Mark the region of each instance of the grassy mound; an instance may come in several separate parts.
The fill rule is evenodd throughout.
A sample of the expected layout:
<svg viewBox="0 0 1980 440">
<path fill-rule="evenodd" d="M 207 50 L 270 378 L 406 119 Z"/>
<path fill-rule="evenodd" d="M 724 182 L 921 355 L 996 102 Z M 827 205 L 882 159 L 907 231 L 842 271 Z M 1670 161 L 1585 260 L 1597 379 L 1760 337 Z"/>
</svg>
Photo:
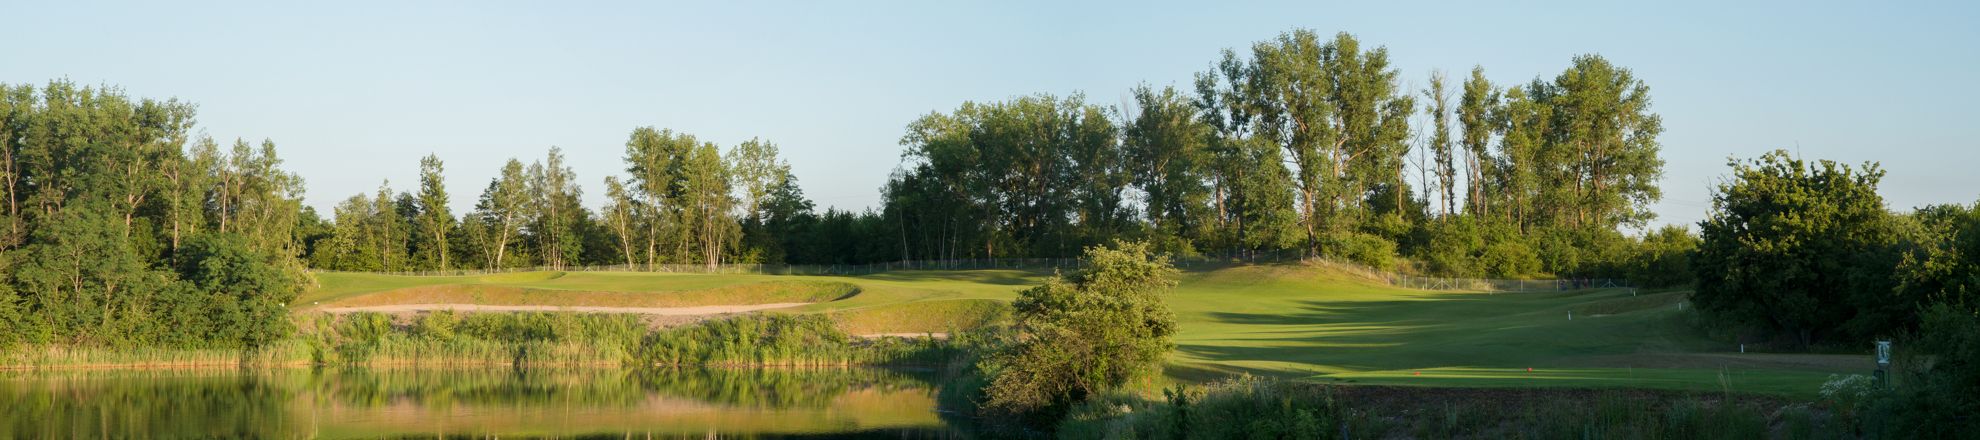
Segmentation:
<svg viewBox="0 0 1980 440">
<path fill-rule="evenodd" d="M 946 333 L 974 329 L 1004 318 L 1009 314 L 1009 305 L 1002 301 L 983 299 L 963 299 L 959 300 L 939 300 L 892 304 L 830 312 L 829 316 L 847 333 L 857 335 L 893 333 Z"/>
</svg>

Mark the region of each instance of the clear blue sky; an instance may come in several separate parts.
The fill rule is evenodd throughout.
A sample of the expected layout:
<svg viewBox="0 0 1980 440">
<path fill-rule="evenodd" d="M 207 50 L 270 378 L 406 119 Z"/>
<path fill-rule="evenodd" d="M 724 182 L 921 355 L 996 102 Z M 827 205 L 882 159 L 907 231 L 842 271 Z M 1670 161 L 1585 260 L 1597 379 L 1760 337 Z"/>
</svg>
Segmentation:
<svg viewBox="0 0 1980 440">
<path fill-rule="evenodd" d="M 594 207 L 605 175 L 620 172 L 623 141 L 632 127 L 651 125 L 693 133 L 728 146 L 756 136 L 779 143 L 807 192 L 821 205 L 856 209 L 877 206 L 877 189 L 899 161 L 901 127 L 920 114 L 952 109 L 965 100 L 996 100 L 1024 94 L 1085 92 L 1092 102 L 1116 106 L 1136 83 L 1184 85 L 1225 47 L 1242 47 L 1295 27 L 1356 34 L 1367 43 L 1387 46 L 1410 87 L 1421 87 L 1433 67 L 1459 74 L 1478 63 L 1500 84 L 1554 76 L 1575 54 L 1600 53 L 1647 80 L 1664 123 L 1665 196 L 1657 223 L 1692 223 L 1704 216 L 1710 183 L 1726 174 L 1725 159 L 1784 147 L 1811 158 L 1882 162 L 1890 173 L 1882 189 L 1894 209 L 1980 199 L 1980 8 L 1971 2 L 1897 4 L 1893 2 L 1573 2 L 1506 5 L 1299 1 L 1273 4 L 1021 2 L 723 2 L 716 6 L 631 3 L 351 2 L 200 4 L 27 1 L 5 7 L 0 24 L 0 82 L 39 84 L 63 76 L 85 84 L 119 84 L 135 96 L 180 98 L 199 103 L 201 128 L 217 138 L 274 139 L 289 168 L 307 179 L 309 203 L 323 212 L 349 194 L 374 190 L 384 178 L 400 189 L 414 187 L 418 157 L 436 152 L 445 160 L 456 212 L 465 211 L 507 157 L 533 160 L 554 144 L 566 149 Z"/>
</svg>

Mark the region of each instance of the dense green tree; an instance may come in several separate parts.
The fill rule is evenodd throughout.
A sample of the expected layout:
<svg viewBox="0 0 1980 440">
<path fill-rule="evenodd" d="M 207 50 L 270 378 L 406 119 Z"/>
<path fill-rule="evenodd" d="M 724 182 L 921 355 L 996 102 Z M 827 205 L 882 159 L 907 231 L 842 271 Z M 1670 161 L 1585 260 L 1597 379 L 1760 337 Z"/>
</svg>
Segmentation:
<svg viewBox="0 0 1980 440">
<path fill-rule="evenodd" d="M 1504 105 L 1497 107 L 1489 115 L 1500 136 L 1499 153 L 1492 168 L 1497 171 L 1490 179 L 1499 191 L 1503 215 L 1525 232 L 1531 232 L 1544 216 L 1539 213 L 1541 194 L 1544 190 L 1541 175 L 1541 156 L 1544 134 L 1548 132 L 1553 110 L 1544 103 L 1536 100 L 1526 91 L 1526 87 L 1516 86 L 1506 91 Z M 1544 89 L 1545 85 L 1536 81 L 1528 87 Z"/>
<path fill-rule="evenodd" d="M 1873 337 L 1879 331 L 1854 322 L 1863 306 L 1875 307 L 1892 288 L 1887 253 L 1898 238 L 1890 215 L 1875 189 L 1884 172 L 1872 163 L 1857 169 L 1830 161 L 1806 162 L 1780 150 L 1746 162 L 1732 161 L 1733 179 L 1715 189 L 1710 216 L 1700 224 L 1700 244 L 1692 265 L 1698 281 L 1694 298 L 1701 310 L 1715 317 L 1788 337 L 1802 345 L 1844 336 Z"/>
<path fill-rule="evenodd" d="M 1117 128 L 1103 108 L 1087 104 L 1079 94 L 1064 99 L 1040 94 L 990 104 L 966 103 L 950 114 L 930 114 L 911 123 L 902 141 L 908 166 L 890 181 L 891 193 L 898 196 L 914 195 L 921 202 L 961 211 L 944 221 L 945 254 L 995 258 L 1070 255 L 1085 241 L 1112 236 L 1126 229 L 1129 212 L 1121 204 L 1129 178 L 1119 150 Z"/>
<path fill-rule="evenodd" d="M 644 254 L 649 268 L 656 266 L 662 259 L 663 243 L 686 243 L 686 239 L 675 239 L 686 236 L 680 216 L 683 209 L 678 203 L 682 193 L 682 177 L 687 155 L 701 143 L 691 135 L 646 127 L 634 129 L 626 144 L 625 162 L 631 178 L 628 182 L 641 203 L 633 206 L 640 207 L 635 216 L 642 228 L 641 235 L 644 239 Z M 679 259 L 686 248 L 682 245 L 674 258 Z"/>
<path fill-rule="evenodd" d="M 1541 96 L 1554 108 L 1543 154 L 1552 164 L 1542 172 L 1553 177 L 1548 184 L 1564 188 L 1553 203 L 1560 211 L 1555 214 L 1570 227 L 1611 229 L 1620 224 L 1639 225 L 1654 216 L 1646 207 L 1662 195 L 1655 181 L 1661 177 L 1663 162 L 1658 156 L 1659 146 L 1656 137 L 1662 132 L 1661 117 L 1649 112 L 1650 100 L 1648 87 L 1628 69 L 1617 67 L 1598 55 L 1575 56 L 1572 66 L 1557 77 Z"/>
<path fill-rule="evenodd" d="M 809 237 L 818 220 L 813 202 L 805 197 L 794 176 L 785 179 L 770 190 L 759 206 L 761 212 L 759 241 L 751 244 L 761 250 L 765 263 L 811 263 L 816 261 L 816 254 L 811 248 Z M 883 235 L 867 238 L 893 242 L 898 236 L 883 231 Z M 891 253 L 880 258 L 894 258 L 899 255 Z"/>
<path fill-rule="evenodd" d="M 301 179 L 280 169 L 272 142 L 263 141 L 258 148 L 239 140 L 228 153 L 208 137 L 192 142 L 194 106 L 174 100 L 131 99 L 114 87 L 87 87 L 57 80 L 43 87 L 0 85 L 0 196 L 7 206 L 0 209 L 0 280 L 0 343 L 20 342 L 128 346 L 240 347 L 249 341 L 221 336 L 231 327 L 204 318 L 230 304 L 215 286 L 190 283 L 168 269 L 189 261 L 191 240 L 213 233 L 233 234 L 241 248 L 266 255 L 269 272 L 300 279 L 301 228 L 306 224 L 300 208 Z"/>
<path fill-rule="evenodd" d="M 1199 111 L 1188 98 L 1170 86 L 1158 91 L 1144 85 L 1133 90 L 1137 113 L 1125 124 L 1122 146 L 1133 185 L 1141 191 L 1146 218 L 1157 237 L 1173 237 L 1181 241 L 1182 247 L 1192 251 L 1208 237 L 1211 217 L 1209 202 L 1212 196 L 1209 185 L 1212 158 L 1209 145 L 1213 130 L 1199 115 Z"/>
<path fill-rule="evenodd" d="M 1404 186 L 1402 157 L 1407 153 L 1408 118 L 1414 111 L 1414 99 L 1398 92 L 1397 72 L 1389 66 L 1386 48 L 1363 51 L 1354 36 L 1343 33 L 1324 43 L 1311 30 L 1299 29 L 1281 34 L 1277 39 L 1254 44 L 1250 60 L 1240 59 L 1234 51 L 1227 50 L 1214 70 L 1198 77 L 1199 100 L 1222 114 L 1216 121 L 1224 133 L 1250 138 L 1262 138 L 1282 148 L 1291 161 L 1308 251 L 1319 251 L 1324 241 L 1340 247 L 1357 240 L 1343 239 L 1368 218 L 1366 197 L 1386 186 Z"/>
<path fill-rule="evenodd" d="M 1220 249 L 1241 252 L 1289 248 L 1294 243 L 1300 218 L 1295 206 L 1293 176 L 1283 164 L 1283 156 L 1277 144 L 1253 135 L 1252 122 L 1256 117 L 1240 91 L 1246 67 L 1232 51 L 1226 50 L 1215 72 L 1198 73 L 1196 81 L 1197 96 L 1194 103 L 1214 132 L 1208 146 L 1211 159 L 1210 173 L 1217 235 Z"/>
<path fill-rule="evenodd" d="M 245 236 L 228 232 L 196 235 L 186 246 L 185 255 L 178 267 L 179 276 L 213 298 L 212 321 L 217 332 L 213 339 L 251 349 L 262 347 L 289 334 L 293 330 L 286 306 L 296 298 L 305 282 L 297 273 L 284 270 L 281 258 L 252 248 Z"/>
<path fill-rule="evenodd" d="M 1883 322 L 1881 327 L 1896 327 L 1909 320 L 1910 314 L 1927 304 L 1940 303 L 1973 305 L 1980 304 L 1980 203 L 1971 206 L 1938 205 L 1921 208 L 1907 219 L 1912 228 L 1904 234 L 1905 245 L 1895 270 L 1898 286 L 1892 298 L 1873 312 L 1883 316 L 1874 319 Z"/>
<path fill-rule="evenodd" d="M 989 378 L 984 405 L 993 411 L 1024 416 L 1037 421 L 1056 421 L 1071 405 L 1097 393 L 1123 386 L 1132 380 L 1156 373 L 1164 356 L 1173 348 L 1174 318 L 1160 296 L 1174 286 L 1177 273 L 1164 256 L 1152 255 L 1147 243 L 1117 243 L 1111 246 L 1088 248 L 1082 268 L 1069 276 L 1049 278 L 1045 284 L 1022 291 L 1013 305 L 1013 336 L 986 356 L 980 367 Z"/>
<path fill-rule="evenodd" d="M 32 323 L 25 333 L 30 341 L 84 344 L 119 344 L 121 338 L 132 336 L 128 330 L 119 327 L 144 321 L 140 300 L 166 282 L 153 272 L 123 237 L 121 213 L 106 200 L 77 201 L 54 215 L 38 218 L 13 274 L 13 283 L 26 300 L 24 313 Z"/>
<path fill-rule="evenodd" d="M 527 168 L 525 190 L 527 203 L 530 207 L 525 216 L 526 237 L 540 262 L 554 270 L 563 270 L 583 253 L 579 224 L 588 219 L 589 213 L 581 204 L 581 192 L 574 170 L 566 163 L 560 148 L 551 147 L 544 161 L 533 163 Z"/>
<path fill-rule="evenodd" d="M 367 194 L 357 194 L 341 202 L 334 208 L 333 227 L 329 237 L 320 241 L 310 256 L 310 263 L 313 267 L 336 270 L 363 271 L 379 271 L 384 269 L 380 260 L 371 256 L 371 249 L 375 249 L 375 235 L 369 233 L 376 208 Z"/>
</svg>

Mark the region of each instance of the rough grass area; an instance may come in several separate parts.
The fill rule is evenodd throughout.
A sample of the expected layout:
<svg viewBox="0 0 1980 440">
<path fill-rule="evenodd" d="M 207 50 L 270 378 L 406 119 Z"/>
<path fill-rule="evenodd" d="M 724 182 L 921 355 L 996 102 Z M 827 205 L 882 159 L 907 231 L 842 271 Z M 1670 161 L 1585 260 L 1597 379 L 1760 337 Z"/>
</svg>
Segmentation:
<svg viewBox="0 0 1980 440">
<path fill-rule="evenodd" d="M 1059 438 L 1508 438 L 1721 439 L 1838 437 L 1838 424 L 1826 410 L 1761 396 L 1634 390 L 1491 389 L 1364 386 L 1347 387 L 1247 378 L 1153 396 L 1129 394 L 1106 395 L 1082 405 L 1060 426 Z"/>
<path fill-rule="evenodd" d="M 549 289 L 508 285 L 482 284 L 461 284 L 408 287 L 347 297 L 319 305 L 323 307 L 354 307 L 411 304 L 453 304 L 621 307 L 684 307 L 710 305 L 744 305 L 786 303 L 811 303 L 837 300 L 858 294 L 859 287 L 843 282 L 813 281 L 770 281 L 747 284 L 734 284 L 698 290 L 667 292 L 590 291 Z"/>
</svg>

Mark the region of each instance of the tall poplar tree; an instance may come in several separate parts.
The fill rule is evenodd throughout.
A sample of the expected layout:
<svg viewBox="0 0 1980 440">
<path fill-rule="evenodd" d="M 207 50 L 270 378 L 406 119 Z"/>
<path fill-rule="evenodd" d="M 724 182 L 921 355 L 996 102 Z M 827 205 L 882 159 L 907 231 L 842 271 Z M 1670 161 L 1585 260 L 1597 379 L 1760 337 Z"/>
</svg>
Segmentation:
<svg viewBox="0 0 1980 440">
<path fill-rule="evenodd" d="M 1485 78 L 1483 67 L 1473 67 L 1469 78 L 1463 84 L 1463 90 L 1457 111 L 1457 120 L 1462 131 L 1459 142 L 1466 151 L 1467 189 L 1468 195 L 1467 212 L 1482 216 L 1491 216 L 1492 196 L 1496 193 L 1492 187 L 1493 183 L 1489 178 L 1497 173 L 1490 157 L 1489 144 L 1493 130 L 1489 116 L 1495 109 L 1499 98 L 1494 86 Z"/>
<path fill-rule="evenodd" d="M 430 264 L 436 265 L 439 270 L 450 270 L 449 256 L 450 252 L 448 234 L 455 229 L 455 218 L 448 207 L 449 197 L 444 185 L 442 161 L 434 154 L 422 158 L 420 164 L 420 191 L 418 197 L 420 212 L 420 223 L 423 234 L 420 251 Z"/>
<path fill-rule="evenodd" d="M 1455 170 L 1450 129 L 1450 112 L 1448 106 L 1449 93 L 1446 91 L 1444 74 L 1440 71 L 1433 71 L 1430 80 L 1430 88 L 1424 91 L 1424 95 L 1432 102 L 1425 110 L 1432 124 L 1432 135 L 1429 141 L 1434 160 L 1434 171 L 1438 178 L 1437 184 L 1442 196 L 1442 214 L 1447 216 L 1455 212 Z"/>
<path fill-rule="evenodd" d="M 581 188 L 577 185 L 575 173 L 565 161 L 561 148 L 551 147 L 543 162 L 534 163 L 528 167 L 526 190 L 530 206 L 529 231 L 542 262 L 558 271 L 570 264 L 582 253 L 582 243 L 577 227 L 585 215 L 581 203 Z"/>
<path fill-rule="evenodd" d="M 1146 217 L 1153 228 L 1165 235 L 1188 241 L 1202 240 L 1209 224 L 1211 192 L 1210 142 L 1212 130 L 1189 99 L 1171 86 L 1158 91 L 1144 85 L 1134 89 L 1136 113 L 1127 123 L 1122 144 L 1134 185 L 1141 190 Z"/>
</svg>

